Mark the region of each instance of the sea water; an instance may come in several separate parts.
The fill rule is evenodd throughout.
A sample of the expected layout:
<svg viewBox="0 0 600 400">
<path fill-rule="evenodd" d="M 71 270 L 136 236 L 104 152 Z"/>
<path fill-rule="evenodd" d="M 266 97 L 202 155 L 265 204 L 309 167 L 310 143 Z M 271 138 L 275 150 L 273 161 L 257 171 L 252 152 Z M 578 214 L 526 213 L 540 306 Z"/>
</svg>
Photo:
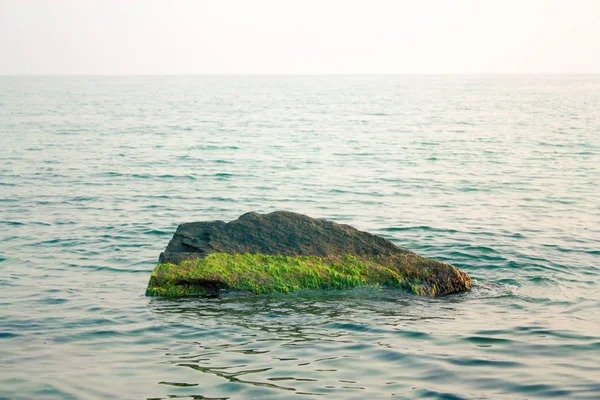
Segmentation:
<svg viewBox="0 0 600 400">
<path fill-rule="evenodd" d="M 0 398 L 31 399 L 249 399 L 288 398 L 374 399 L 391 397 L 422 399 L 598 399 L 600 390 L 600 76 L 159 76 L 155 77 L 0 77 Z M 289 295 L 255 296 L 227 295 L 217 299 L 168 300 L 144 296 L 150 273 L 179 223 L 204 220 L 231 220 L 248 211 L 268 212 L 290 210 L 351 225 L 382 236 L 419 254 L 454 264 L 471 275 L 475 282 L 471 292 L 434 299 L 376 288 L 337 292 L 301 292 Z"/>
</svg>

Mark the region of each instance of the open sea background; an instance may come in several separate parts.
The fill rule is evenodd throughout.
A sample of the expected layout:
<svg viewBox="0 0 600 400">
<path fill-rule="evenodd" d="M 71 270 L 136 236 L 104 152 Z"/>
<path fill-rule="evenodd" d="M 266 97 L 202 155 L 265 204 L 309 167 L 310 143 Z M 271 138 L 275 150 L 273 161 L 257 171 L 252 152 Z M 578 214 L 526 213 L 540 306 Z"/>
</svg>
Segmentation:
<svg viewBox="0 0 600 400">
<path fill-rule="evenodd" d="M 600 387 L 600 76 L 203 76 L 189 77 L 0 77 L 0 398 L 14 399 L 246 399 L 291 398 L 374 399 L 392 397 L 422 399 L 599 399 Z M 477 281 L 469 293 L 441 298 L 423 298 L 399 292 L 374 289 L 267 296 L 228 295 L 217 299 L 166 300 L 144 296 L 150 273 L 179 223 L 201 220 L 231 220 L 248 211 L 268 212 L 285 209 L 352 225 L 390 239 L 397 245 L 460 267 Z"/>
</svg>

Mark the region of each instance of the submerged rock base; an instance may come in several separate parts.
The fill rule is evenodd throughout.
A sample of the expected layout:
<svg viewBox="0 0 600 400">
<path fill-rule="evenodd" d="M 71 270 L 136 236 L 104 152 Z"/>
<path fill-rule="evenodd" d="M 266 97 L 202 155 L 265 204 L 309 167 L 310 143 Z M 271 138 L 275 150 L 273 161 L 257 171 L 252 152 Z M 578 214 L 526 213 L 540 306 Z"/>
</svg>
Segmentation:
<svg viewBox="0 0 600 400">
<path fill-rule="evenodd" d="M 469 276 L 452 265 L 426 258 L 396 246 L 386 239 L 333 222 L 313 219 L 304 215 L 281 211 L 263 215 L 254 213 L 243 214 L 238 220 L 227 223 L 221 221 L 189 223 L 180 225 L 166 249 L 159 257 L 159 264 L 152 273 L 146 294 L 152 296 L 216 295 L 223 289 L 261 294 L 282 293 L 304 289 L 348 289 L 361 286 L 376 286 L 402 289 L 421 295 L 439 296 L 468 290 L 472 284 Z"/>
<path fill-rule="evenodd" d="M 359 257 L 351 255 L 336 257 L 268 255 L 258 254 L 234 254 L 216 253 L 200 259 L 185 261 L 180 264 L 159 264 L 153 272 L 146 294 L 152 296 L 166 296 L 215 295 L 222 289 L 247 292 L 257 294 L 284 293 L 304 289 L 349 289 L 361 286 L 376 286 L 403 289 L 419 295 L 442 295 L 464 291 L 470 287 L 470 280 L 468 276 L 452 266 L 412 254 L 405 254 L 392 256 Z"/>
</svg>

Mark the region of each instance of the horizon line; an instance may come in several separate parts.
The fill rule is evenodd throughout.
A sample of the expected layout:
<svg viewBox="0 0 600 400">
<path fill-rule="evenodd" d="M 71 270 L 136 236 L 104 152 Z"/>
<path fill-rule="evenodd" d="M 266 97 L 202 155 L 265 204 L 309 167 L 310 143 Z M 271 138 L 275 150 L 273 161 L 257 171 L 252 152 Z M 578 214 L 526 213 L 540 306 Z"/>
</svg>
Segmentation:
<svg viewBox="0 0 600 400">
<path fill-rule="evenodd" d="M 489 72 L 479 73 L 475 72 L 453 73 L 444 72 L 434 73 L 383 73 L 379 72 L 367 73 L 355 72 L 357 73 L 75 73 L 43 74 L 45 73 L 24 74 L 0 73 L 0 77 L 160 77 L 162 76 L 167 77 L 216 76 L 260 76 L 264 77 L 269 76 L 583 76 L 600 75 L 600 72 L 528 72 L 524 73 L 514 72 Z"/>
</svg>

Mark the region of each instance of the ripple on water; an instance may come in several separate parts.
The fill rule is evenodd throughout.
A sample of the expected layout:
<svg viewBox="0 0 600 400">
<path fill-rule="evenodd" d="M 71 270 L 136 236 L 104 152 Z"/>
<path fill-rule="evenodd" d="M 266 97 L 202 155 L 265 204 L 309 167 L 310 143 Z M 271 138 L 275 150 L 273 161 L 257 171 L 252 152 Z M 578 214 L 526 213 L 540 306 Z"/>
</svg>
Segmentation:
<svg viewBox="0 0 600 400">
<path fill-rule="evenodd" d="M 218 399 L 322 397 L 348 399 L 395 397 L 433 399 L 598 398 L 600 394 L 598 265 L 600 224 L 595 177 L 599 176 L 600 83 L 597 77 L 344 77 L 110 77 L 36 78 L 0 77 L 1 128 L 4 152 L 0 152 L 0 368 L 0 398 L 211 398 Z M 380 234 L 401 246 L 461 267 L 475 279 L 472 292 L 446 298 L 425 299 L 374 288 L 337 293 L 304 292 L 287 296 L 246 296 L 231 293 L 218 299 L 148 300 L 143 294 L 152 268 L 179 223 L 197 220 L 231 220 L 245 212 L 287 209 L 348 224 Z"/>
</svg>

